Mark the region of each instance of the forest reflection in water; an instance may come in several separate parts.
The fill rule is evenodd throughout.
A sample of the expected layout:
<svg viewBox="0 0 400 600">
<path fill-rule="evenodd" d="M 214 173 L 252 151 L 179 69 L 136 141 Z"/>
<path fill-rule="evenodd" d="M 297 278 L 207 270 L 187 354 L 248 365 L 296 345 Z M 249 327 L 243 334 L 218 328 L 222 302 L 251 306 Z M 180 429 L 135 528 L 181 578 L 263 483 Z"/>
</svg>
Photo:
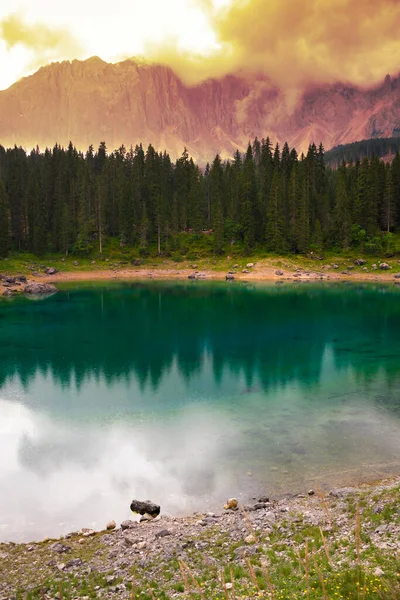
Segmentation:
<svg viewBox="0 0 400 600">
<path fill-rule="evenodd" d="M 0 500 L 0 539 L 38 536 L 95 523 L 102 527 L 109 518 L 126 518 L 131 496 L 150 497 L 171 512 L 218 507 L 228 494 L 247 497 L 259 492 L 278 493 L 301 490 L 316 483 L 326 486 L 381 476 L 399 470 L 400 408 L 400 362 L 399 351 L 400 315 L 399 291 L 389 286 L 255 286 L 200 283 L 190 284 L 163 283 L 90 286 L 71 288 L 40 302 L 22 300 L 0 305 L 0 485 L 4 492 Z"/>
</svg>

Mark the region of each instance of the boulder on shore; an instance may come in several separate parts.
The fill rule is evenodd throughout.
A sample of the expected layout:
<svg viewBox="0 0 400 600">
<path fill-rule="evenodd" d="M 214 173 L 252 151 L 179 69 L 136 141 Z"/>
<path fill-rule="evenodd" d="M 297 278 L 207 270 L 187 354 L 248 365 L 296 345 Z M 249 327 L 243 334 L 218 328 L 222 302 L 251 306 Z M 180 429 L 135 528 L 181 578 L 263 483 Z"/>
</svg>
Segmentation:
<svg viewBox="0 0 400 600">
<path fill-rule="evenodd" d="M 235 498 L 229 498 L 224 506 L 225 511 L 226 510 L 237 510 L 238 508 L 238 500 Z"/>
<path fill-rule="evenodd" d="M 157 517 L 160 513 L 160 506 L 148 500 L 143 502 L 136 500 L 132 500 L 130 507 L 131 511 L 138 514 L 143 515 L 147 514 L 153 517 Z"/>
<path fill-rule="evenodd" d="M 49 295 L 57 292 L 57 288 L 51 284 L 32 282 L 27 284 L 24 288 L 24 293 L 31 295 Z"/>
</svg>

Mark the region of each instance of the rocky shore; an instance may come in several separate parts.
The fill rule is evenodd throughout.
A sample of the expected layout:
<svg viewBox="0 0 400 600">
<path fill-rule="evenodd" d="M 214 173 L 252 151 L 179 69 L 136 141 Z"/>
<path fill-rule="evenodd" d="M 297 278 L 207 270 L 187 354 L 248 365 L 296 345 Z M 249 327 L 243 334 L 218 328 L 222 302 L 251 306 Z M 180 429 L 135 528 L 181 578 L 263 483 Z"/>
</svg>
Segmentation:
<svg viewBox="0 0 400 600">
<path fill-rule="evenodd" d="M 65 538 L 25 544 L 0 543 L 0 599 L 5 600 L 25 598 L 46 600 L 84 598 L 148 599 L 197 598 L 212 599 L 255 598 L 294 599 L 302 597 L 315 598 L 400 598 L 400 478 L 373 485 L 332 490 L 326 494 L 318 490 L 310 490 L 303 494 L 276 500 L 267 497 L 257 498 L 248 506 L 237 506 L 231 499 L 219 513 L 196 514 L 183 518 L 168 517 L 161 514 L 154 518 L 126 521 L 118 526 L 112 521 L 103 532 L 84 530 L 68 534 Z"/>
<path fill-rule="evenodd" d="M 25 275 L 21 275 L 13 276 L 0 274 L 0 284 L 3 289 L 2 295 L 5 297 L 11 297 L 23 293 L 29 296 L 37 296 L 50 295 L 57 292 L 57 287 L 49 283 L 39 283 L 35 281 L 28 281 Z"/>
</svg>

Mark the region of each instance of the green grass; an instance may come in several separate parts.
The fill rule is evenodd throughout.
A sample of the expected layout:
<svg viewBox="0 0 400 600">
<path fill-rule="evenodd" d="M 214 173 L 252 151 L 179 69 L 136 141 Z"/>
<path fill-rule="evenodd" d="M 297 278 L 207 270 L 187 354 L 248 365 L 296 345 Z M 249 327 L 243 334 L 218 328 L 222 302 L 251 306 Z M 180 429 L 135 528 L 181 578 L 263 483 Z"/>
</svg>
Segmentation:
<svg viewBox="0 0 400 600">
<path fill-rule="evenodd" d="M 379 524 L 400 524 L 400 485 L 375 494 L 365 491 L 347 498 L 342 503 L 348 523 L 343 529 L 333 518 L 331 527 L 326 516 L 323 527 L 311 525 L 294 513 L 274 526 L 269 533 L 252 529 L 253 525 L 245 518 L 243 522 L 248 532 L 243 532 L 243 538 L 251 531 L 257 538 L 254 546 L 246 546 L 243 541 L 232 541 L 229 532 L 217 526 L 201 529 L 195 539 L 183 537 L 180 545 L 184 553 L 177 549 L 174 555 L 165 555 L 160 549 L 145 554 L 146 562 L 145 568 L 136 563 L 126 564 L 124 576 L 107 581 L 107 574 L 84 568 L 80 575 L 61 572 L 54 576 L 54 566 L 41 577 L 35 570 L 29 571 L 29 554 L 23 569 L 25 580 L 30 582 L 29 589 L 21 582 L 16 596 L 18 600 L 41 600 L 45 597 L 64 599 L 112 597 L 123 589 L 134 600 L 170 600 L 174 598 L 208 600 L 241 600 L 247 598 L 262 598 L 274 600 L 298 600 L 302 598 L 313 600 L 398 600 L 400 596 L 400 571 L 396 550 L 391 549 L 396 542 L 395 536 L 388 535 L 385 541 L 392 541 L 390 546 L 374 542 L 374 531 Z M 100 565 L 108 549 L 102 545 L 101 533 L 80 546 L 75 538 L 67 542 L 73 547 L 67 558 L 77 558 Z M 25 546 L 14 545 L 3 567 L 3 578 L 8 576 L 11 588 L 13 567 Z M 48 561 L 48 543 L 41 543 L 37 549 L 45 566 Z M 336 499 L 321 499 L 321 510 L 326 505 L 333 516 Z M 242 559 L 236 552 L 239 547 L 245 549 Z M 384 575 L 374 575 L 378 566 Z M 17 578 L 21 578 L 21 571 L 17 568 Z"/>
<path fill-rule="evenodd" d="M 382 253 L 374 255 L 364 254 L 357 248 L 352 248 L 347 251 L 326 250 L 321 255 L 324 260 L 314 260 L 301 255 L 279 255 L 267 252 L 261 247 L 256 248 L 249 254 L 244 253 L 242 244 L 238 241 L 232 246 L 227 243 L 222 254 L 215 254 L 213 235 L 181 233 L 161 256 L 158 255 L 156 245 L 152 244 L 145 251 L 130 247 L 121 247 L 117 238 L 109 238 L 100 255 L 96 249 L 88 256 L 71 255 L 67 256 L 55 253 L 47 253 L 39 257 L 26 252 L 12 252 L 7 259 L 0 259 L 0 272 L 11 274 L 29 274 L 32 267 L 39 272 L 43 271 L 42 266 L 54 266 L 61 271 L 76 272 L 121 268 L 170 269 L 190 268 L 196 264 L 199 270 L 206 269 L 218 271 L 228 271 L 237 263 L 242 270 L 250 262 L 257 263 L 285 270 L 299 268 L 318 270 L 335 262 L 339 265 L 339 272 L 349 265 L 354 266 L 354 260 L 360 256 L 368 260 L 365 266 L 369 269 L 379 262 L 390 262 L 395 273 L 397 262 L 400 258 L 400 234 L 394 235 L 394 254 L 389 258 Z M 141 265 L 134 265 L 134 261 L 142 261 Z M 355 267 L 354 272 L 361 271 L 361 267 Z M 75 260 L 79 265 L 74 265 Z"/>
</svg>

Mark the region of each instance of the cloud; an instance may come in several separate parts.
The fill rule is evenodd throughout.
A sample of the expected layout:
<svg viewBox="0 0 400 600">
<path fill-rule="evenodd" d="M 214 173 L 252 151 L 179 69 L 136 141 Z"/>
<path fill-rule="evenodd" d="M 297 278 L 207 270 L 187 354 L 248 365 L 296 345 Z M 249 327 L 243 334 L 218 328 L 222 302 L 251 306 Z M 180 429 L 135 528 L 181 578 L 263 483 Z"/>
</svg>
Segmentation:
<svg viewBox="0 0 400 600">
<path fill-rule="evenodd" d="M 400 38 L 398 34 L 400 22 L 400 2 L 396 0 L 306 0 L 284 0 L 236 0 L 221 10 L 213 10 L 208 0 L 199 0 L 209 13 L 220 49 L 208 56 L 197 57 L 174 50 L 170 47 L 149 48 L 149 54 L 161 62 L 169 64 L 188 83 L 197 83 L 209 77 L 215 77 L 237 72 L 262 73 L 282 89 L 301 89 L 314 83 L 348 82 L 359 85 L 369 85 L 380 80 L 389 72 L 395 74 L 400 70 Z"/>
<path fill-rule="evenodd" d="M 8 50 L 12 50 L 18 46 L 22 46 L 29 51 L 32 57 L 32 65 L 39 65 L 43 64 L 49 60 L 68 58 L 72 56 L 78 56 L 81 52 L 81 46 L 77 41 L 67 30 L 59 28 L 52 28 L 43 23 L 31 24 L 26 23 L 22 17 L 18 14 L 12 14 L 0 21 L 0 38 L 5 44 Z"/>
</svg>

